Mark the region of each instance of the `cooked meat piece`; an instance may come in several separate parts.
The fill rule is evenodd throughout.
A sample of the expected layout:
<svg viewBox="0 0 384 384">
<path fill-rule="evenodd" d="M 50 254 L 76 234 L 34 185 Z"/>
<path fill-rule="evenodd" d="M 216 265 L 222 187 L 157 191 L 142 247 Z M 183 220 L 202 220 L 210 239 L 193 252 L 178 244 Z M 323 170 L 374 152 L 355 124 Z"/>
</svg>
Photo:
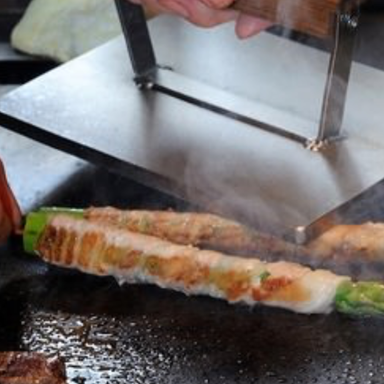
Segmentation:
<svg viewBox="0 0 384 384">
<path fill-rule="evenodd" d="M 357 259 L 361 259 L 370 262 L 384 260 L 384 223 L 366 223 L 361 225 L 338 225 L 332 228 L 310 243 L 308 247 L 310 253 L 319 258 L 328 259 L 336 259 L 342 261 L 352 261 Z"/>
<path fill-rule="evenodd" d="M 354 279 L 381 280 L 384 273 L 384 260 L 382 249 L 381 238 L 384 233 L 384 224 L 340 225 L 333 228 L 307 246 L 297 246 L 270 235 L 258 232 L 240 224 L 211 214 L 197 213 L 181 213 L 168 211 L 119 210 L 111 207 L 104 208 L 91 208 L 84 210 L 79 210 L 47 208 L 40 211 L 49 215 L 60 213 L 70 214 L 94 222 L 100 222 L 130 231 L 141 233 L 161 238 L 182 245 L 192 245 L 200 248 L 216 250 L 231 254 L 257 257 L 270 262 L 284 259 L 284 260 L 303 264 L 315 269 L 320 268 L 328 269 L 338 274 L 346 274 Z"/>
<path fill-rule="evenodd" d="M 66 382 L 65 366 L 62 360 L 57 358 L 46 358 L 43 354 L 22 352 L 0 352 L 0 384 L 65 384 Z"/>
<path fill-rule="evenodd" d="M 259 260 L 225 255 L 214 251 L 206 251 L 190 246 L 177 245 L 168 241 L 108 225 L 103 222 L 82 220 L 63 215 L 58 215 L 50 218 L 38 239 L 35 249 L 46 261 L 62 266 L 81 270 L 88 273 L 100 275 L 113 275 L 119 282 L 140 283 L 152 283 L 164 288 L 174 289 L 189 294 L 204 294 L 234 302 L 243 302 L 250 305 L 260 302 L 265 304 L 289 309 L 303 313 L 322 313 L 331 311 L 336 290 L 340 283 L 350 279 L 335 275 L 330 272 L 322 270 L 313 271 L 297 264 L 283 262 L 273 263 L 266 263 Z"/>
<path fill-rule="evenodd" d="M 203 248 L 225 251 L 238 255 L 249 254 L 257 255 L 264 258 L 275 259 L 285 258 L 294 259 L 296 255 L 301 255 L 305 253 L 303 248 L 286 242 L 278 238 L 252 230 L 236 222 L 212 214 L 202 213 L 183 213 L 171 211 L 120 210 L 110 207 L 104 208 L 90 208 L 84 211 L 84 217 L 89 220 L 117 226 L 118 228 L 153 236 L 181 245 L 191 245 Z"/>
</svg>

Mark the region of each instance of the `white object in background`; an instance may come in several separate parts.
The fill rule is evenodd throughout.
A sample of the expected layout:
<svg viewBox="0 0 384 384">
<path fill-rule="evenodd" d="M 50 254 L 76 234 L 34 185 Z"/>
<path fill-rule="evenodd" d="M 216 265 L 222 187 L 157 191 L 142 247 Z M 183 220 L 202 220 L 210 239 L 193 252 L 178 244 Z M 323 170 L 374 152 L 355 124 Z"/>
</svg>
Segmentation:
<svg viewBox="0 0 384 384">
<path fill-rule="evenodd" d="M 16 49 L 29 54 L 47 57 L 60 62 L 67 61 L 111 39 L 121 32 L 113 0 L 33 0 L 19 24 L 15 28 L 12 34 L 12 44 Z"/>
</svg>

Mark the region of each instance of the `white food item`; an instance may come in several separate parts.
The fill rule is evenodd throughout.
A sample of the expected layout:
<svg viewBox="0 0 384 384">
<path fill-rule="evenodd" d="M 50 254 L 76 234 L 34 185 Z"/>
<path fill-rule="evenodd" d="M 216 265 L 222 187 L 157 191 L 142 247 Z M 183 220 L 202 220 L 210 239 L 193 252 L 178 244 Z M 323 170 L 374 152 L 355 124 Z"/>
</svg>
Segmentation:
<svg viewBox="0 0 384 384">
<path fill-rule="evenodd" d="M 98 46 L 118 35 L 121 30 L 113 0 L 33 0 L 19 24 L 14 29 L 11 39 L 12 44 L 16 49 L 29 54 L 46 57 L 61 62 L 65 62 Z"/>
<path fill-rule="evenodd" d="M 309 249 L 316 257 L 331 258 L 340 257 L 340 260 L 345 262 L 349 259 L 354 259 L 361 258 L 367 261 L 379 261 L 383 259 L 384 239 L 384 223 L 377 223 L 368 222 L 360 225 L 338 225 L 334 226 L 309 244 Z"/>
<path fill-rule="evenodd" d="M 318 269 L 319 270 L 312 270 L 297 264 L 282 262 L 269 264 L 268 270 L 274 276 L 288 277 L 307 289 L 308 296 L 308 300 L 296 300 L 268 301 L 264 304 L 279 307 L 285 308 L 299 313 L 314 314 L 330 313 L 332 311 L 334 300 L 338 286 L 345 281 L 350 281 L 349 277 L 336 275 L 330 271 Z"/>
<path fill-rule="evenodd" d="M 203 294 L 232 302 L 242 302 L 252 306 L 261 303 L 267 305 L 280 307 L 301 313 L 329 313 L 332 309 L 337 288 L 344 281 L 350 281 L 348 277 L 339 276 L 324 270 L 314 270 L 297 264 L 284 262 L 266 263 L 255 258 L 250 259 L 226 255 L 218 252 L 201 250 L 191 246 L 177 245 L 161 239 L 84 220 L 59 215 L 52 218 L 37 247 L 38 252 L 45 260 L 64 267 L 75 268 L 87 273 L 114 276 L 118 282 L 155 284 L 163 288 L 173 289 L 189 295 Z"/>
</svg>

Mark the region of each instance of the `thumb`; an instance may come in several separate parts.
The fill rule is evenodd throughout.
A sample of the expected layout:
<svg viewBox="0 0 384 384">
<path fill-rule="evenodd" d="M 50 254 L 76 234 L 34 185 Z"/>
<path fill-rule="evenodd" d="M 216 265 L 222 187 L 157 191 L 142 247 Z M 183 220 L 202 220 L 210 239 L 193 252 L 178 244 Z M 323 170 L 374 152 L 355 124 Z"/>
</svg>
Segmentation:
<svg viewBox="0 0 384 384">
<path fill-rule="evenodd" d="M 223 9 L 227 8 L 232 4 L 234 3 L 234 0 L 201 0 L 204 4 L 211 8 L 218 9 Z"/>
<path fill-rule="evenodd" d="M 236 25 L 236 33 L 238 37 L 242 39 L 250 37 L 272 26 L 274 24 L 266 20 L 261 19 L 245 14 L 240 14 L 237 20 Z"/>
</svg>

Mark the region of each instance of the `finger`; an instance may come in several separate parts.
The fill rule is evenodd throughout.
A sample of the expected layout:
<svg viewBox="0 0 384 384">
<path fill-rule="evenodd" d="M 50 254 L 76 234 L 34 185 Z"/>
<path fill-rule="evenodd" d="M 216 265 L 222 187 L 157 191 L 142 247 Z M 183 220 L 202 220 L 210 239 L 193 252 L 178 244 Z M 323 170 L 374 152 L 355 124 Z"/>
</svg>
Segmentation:
<svg viewBox="0 0 384 384">
<path fill-rule="evenodd" d="M 211 8 L 199 0 L 158 0 L 162 7 L 175 9 L 176 6 L 183 9 L 183 16 L 189 21 L 199 26 L 206 27 L 210 27 L 230 21 L 236 19 L 238 15 L 237 11 L 227 10 L 219 11 Z"/>
<path fill-rule="evenodd" d="M 201 0 L 205 5 L 211 8 L 216 9 L 225 9 L 235 2 L 235 0 Z"/>
<path fill-rule="evenodd" d="M 145 9 L 153 14 L 166 13 L 168 10 L 163 7 L 159 4 L 158 0 L 128 0 L 135 4 L 140 5 L 142 5 Z"/>
<path fill-rule="evenodd" d="M 187 10 L 177 1 L 173 0 L 166 0 L 162 1 L 156 0 L 128 0 L 133 3 L 144 6 L 147 10 L 155 14 L 162 13 L 175 14 L 187 18 L 188 16 Z"/>
<path fill-rule="evenodd" d="M 199 0 L 186 0 L 188 3 L 188 7 L 187 5 L 189 15 L 188 20 L 194 24 L 199 26 L 208 28 L 225 23 L 236 20 L 240 14 L 236 11 L 232 10 L 216 10 L 208 7 Z"/>
<path fill-rule="evenodd" d="M 236 25 L 236 33 L 238 37 L 242 39 L 250 37 L 272 26 L 274 24 L 266 20 L 261 19 L 245 14 L 240 14 L 237 20 Z"/>
<path fill-rule="evenodd" d="M 2 207 L 3 212 L 2 213 L 3 218 L 7 217 L 10 222 L 15 229 L 20 227 L 21 223 L 21 212 L 16 200 L 8 184 L 6 177 L 4 168 L 2 163 L 0 159 L 0 204 Z"/>
<path fill-rule="evenodd" d="M 165 12 L 178 15 L 186 19 L 190 18 L 189 17 L 189 13 L 188 9 L 186 5 L 184 5 L 183 1 L 175 0 L 159 0 L 159 4 L 165 11 Z"/>
</svg>

